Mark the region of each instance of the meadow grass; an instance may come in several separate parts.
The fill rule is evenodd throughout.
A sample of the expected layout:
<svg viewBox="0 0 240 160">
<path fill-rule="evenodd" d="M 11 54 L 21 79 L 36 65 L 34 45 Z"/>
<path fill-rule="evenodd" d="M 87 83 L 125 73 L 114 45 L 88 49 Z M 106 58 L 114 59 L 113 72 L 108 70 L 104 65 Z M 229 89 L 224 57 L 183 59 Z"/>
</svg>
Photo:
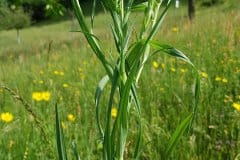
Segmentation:
<svg viewBox="0 0 240 160">
<path fill-rule="evenodd" d="M 46 143 L 42 134 L 36 124 L 33 117 L 25 110 L 21 102 L 14 100 L 6 90 L 0 89 L 0 113 L 9 112 L 14 116 L 14 120 L 8 123 L 0 120 L 0 159 L 56 159 L 57 155 L 54 127 L 55 123 L 55 114 L 54 107 L 57 100 L 64 131 L 68 155 L 72 158 L 71 141 L 75 139 L 80 156 L 84 159 L 101 159 L 101 146 L 98 142 L 97 126 L 95 122 L 94 94 L 97 81 L 105 74 L 103 68 L 88 46 L 81 33 L 77 34 L 68 31 L 78 28 L 76 21 L 66 21 L 45 26 L 31 27 L 21 31 L 22 45 L 17 45 L 15 31 L 0 31 L 0 82 L 12 89 L 31 105 L 31 109 L 41 118 L 50 143 Z M 157 39 L 164 43 L 169 43 L 185 52 L 197 66 L 200 70 L 201 78 L 201 92 L 199 111 L 190 136 L 183 137 L 170 158 L 176 159 L 233 159 L 239 157 L 240 150 L 239 131 L 240 127 L 239 122 L 240 112 L 232 107 L 233 103 L 240 104 L 240 11 L 225 5 L 209 9 L 202 9 L 197 12 L 195 22 L 189 23 L 185 13 L 186 8 L 170 11 L 167 17 L 162 29 L 158 34 Z M 140 89 L 139 96 L 142 103 L 142 116 L 144 135 L 142 159 L 159 159 L 163 145 L 181 121 L 185 117 L 192 111 L 193 79 L 191 67 L 168 56 L 153 56 L 148 62 L 139 83 Z M 110 35 L 103 26 L 109 23 L 109 17 L 101 13 L 95 17 L 96 33 L 103 39 L 103 43 L 109 53 L 114 42 L 109 42 Z M 36 101 L 32 99 L 32 92 L 50 91 L 51 96 L 49 101 Z M 126 146 L 131 146 L 131 138 L 137 131 L 131 130 L 129 137 L 129 142 Z M 108 93 L 104 93 L 101 103 L 106 105 Z M 114 54 L 108 54 L 109 58 L 114 60 Z M 130 147 L 128 155 L 132 155 Z M 71 113 L 75 118 L 69 118 Z M 49 52 L 49 44 L 52 42 Z M 138 23 L 135 17 L 134 22 Z"/>
</svg>

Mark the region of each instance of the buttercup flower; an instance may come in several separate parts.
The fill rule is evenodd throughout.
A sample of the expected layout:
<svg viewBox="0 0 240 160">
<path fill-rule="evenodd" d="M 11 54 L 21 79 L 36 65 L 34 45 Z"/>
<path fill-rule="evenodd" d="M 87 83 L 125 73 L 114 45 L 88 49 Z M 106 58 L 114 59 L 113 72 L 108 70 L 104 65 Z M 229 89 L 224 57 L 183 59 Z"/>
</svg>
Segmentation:
<svg viewBox="0 0 240 160">
<path fill-rule="evenodd" d="M 59 75 L 59 71 L 55 70 L 53 73 L 56 75 Z"/>
<path fill-rule="evenodd" d="M 176 72 L 176 69 L 172 67 L 171 70 L 172 72 Z"/>
<path fill-rule="evenodd" d="M 162 70 L 163 69 L 165 68 L 165 64 L 163 62 L 161 65 Z"/>
<path fill-rule="evenodd" d="M 159 66 L 158 62 L 154 61 L 153 60 L 152 65 L 156 70 Z"/>
<path fill-rule="evenodd" d="M 179 70 L 183 73 L 187 72 L 186 71 L 186 69 L 183 69 L 183 68 Z"/>
<path fill-rule="evenodd" d="M 234 108 L 239 111 L 240 111 L 240 103 L 233 103 L 232 106 Z"/>
<path fill-rule="evenodd" d="M 208 78 L 208 74 L 205 72 L 201 72 L 201 76 L 204 78 Z"/>
<path fill-rule="evenodd" d="M 115 118 L 117 117 L 117 113 L 118 111 L 116 107 L 113 107 L 111 110 L 111 115 L 114 119 Z"/>
<path fill-rule="evenodd" d="M 42 99 L 45 101 L 49 101 L 51 97 L 51 93 L 47 91 L 46 92 L 42 92 Z"/>
<path fill-rule="evenodd" d="M 66 88 L 70 86 L 66 83 L 65 82 L 62 86 L 64 87 L 62 88 Z"/>
<path fill-rule="evenodd" d="M 73 122 L 75 121 L 76 117 L 72 114 L 68 114 L 67 116 L 67 120 Z"/>
<path fill-rule="evenodd" d="M 62 70 L 61 72 L 60 70 L 59 75 L 64 76 L 64 72 Z"/>
<path fill-rule="evenodd" d="M 14 118 L 12 114 L 8 112 L 4 112 L 6 113 L 1 113 L 0 118 L 1 120 L 7 123 L 11 122 L 12 120 L 13 122 L 13 118 Z"/>
<path fill-rule="evenodd" d="M 225 78 L 223 78 L 222 81 L 223 83 L 227 83 L 229 81 Z"/>
<path fill-rule="evenodd" d="M 41 92 L 33 92 L 32 95 L 32 99 L 37 101 L 41 101 L 42 100 L 42 96 Z"/>
<path fill-rule="evenodd" d="M 216 78 L 215 76 L 215 81 L 221 81 L 223 79 L 221 77 L 217 76 Z"/>
<path fill-rule="evenodd" d="M 51 93 L 47 91 L 43 92 L 33 92 L 32 95 L 32 99 L 36 101 L 49 101 L 51 97 Z"/>
<path fill-rule="evenodd" d="M 45 82 L 43 80 L 38 80 L 40 81 L 37 83 L 42 84 Z"/>
<path fill-rule="evenodd" d="M 172 30 L 174 32 L 178 32 L 179 30 L 179 28 L 177 27 L 173 27 Z"/>
</svg>

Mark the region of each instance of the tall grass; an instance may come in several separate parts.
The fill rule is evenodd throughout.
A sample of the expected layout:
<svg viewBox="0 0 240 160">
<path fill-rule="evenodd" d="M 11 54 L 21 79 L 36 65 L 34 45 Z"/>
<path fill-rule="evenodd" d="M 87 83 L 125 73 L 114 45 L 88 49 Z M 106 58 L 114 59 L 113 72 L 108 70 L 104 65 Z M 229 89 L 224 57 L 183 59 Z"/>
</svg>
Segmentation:
<svg viewBox="0 0 240 160">
<path fill-rule="evenodd" d="M 183 120 L 171 137 L 165 149 L 162 154 L 162 157 L 166 159 L 170 155 L 180 138 L 188 127 L 191 127 L 192 120 L 194 119 L 197 109 L 200 86 L 197 70 L 189 59 L 180 51 L 171 46 L 159 43 L 153 39 L 157 32 L 160 28 L 163 20 L 171 4 L 171 0 L 169 0 L 166 6 L 164 6 L 162 11 L 159 11 L 163 1 L 148 0 L 149 1 L 135 5 L 133 0 L 126 2 L 122 0 L 116 1 L 109 1 L 111 0 L 102 1 L 103 6 L 110 15 L 112 19 L 111 31 L 113 36 L 117 53 L 115 63 L 111 64 L 101 47 L 100 41 L 94 33 L 93 31 L 95 7 L 96 1 L 93 2 L 93 9 L 89 28 L 88 26 L 80 5 L 77 0 L 72 0 L 73 7 L 82 32 L 93 51 L 103 66 L 107 74 L 100 81 L 95 94 L 95 102 L 97 122 L 100 138 L 102 139 L 103 149 L 103 159 L 117 159 L 122 160 L 126 157 L 125 153 L 127 149 L 126 145 L 129 128 L 130 111 L 133 107 L 137 116 L 136 129 L 138 130 L 135 137 L 136 141 L 133 153 L 131 154 L 131 158 L 138 159 L 142 151 L 142 131 L 141 109 L 136 86 L 145 64 L 149 57 L 159 52 L 162 52 L 170 55 L 189 63 L 194 69 L 196 76 L 196 81 L 194 101 L 193 113 Z M 132 29 L 129 18 L 133 10 L 139 10 L 144 12 L 141 29 L 136 39 L 131 38 L 133 30 Z M 101 123 L 100 102 L 101 94 L 105 87 L 109 80 L 111 84 L 109 99 L 105 116 L 105 120 Z M 117 97 L 117 112 L 116 119 L 112 119 L 112 113 L 115 97 Z M 58 147 L 60 152 L 64 145 L 62 139 L 58 137 Z M 57 135 L 61 135 L 61 130 L 58 130 Z M 61 151 L 60 156 L 65 151 Z"/>
<path fill-rule="evenodd" d="M 27 102 L 38 116 L 51 143 L 47 144 L 44 140 L 40 129 L 36 124 L 32 116 L 27 112 L 22 104 L 12 98 L 6 90 L 0 88 L 0 113 L 9 112 L 14 116 L 13 121 L 6 123 L 0 119 L 0 159 L 57 159 L 55 124 L 55 112 L 54 108 L 57 98 L 59 115 L 63 129 L 64 137 L 68 159 L 75 159 L 77 150 L 82 159 L 101 159 L 102 151 L 102 139 L 97 139 L 100 137 L 97 128 L 94 99 L 94 92 L 98 82 L 106 73 L 97 58 L 92 52 L 81 33 L 68 32 L 71 20 L 39 27 L 33 26 L 22 31 L 23 44 L 15 47 L 15 31 L 0 31 L 0 50 L 1 54 L 0 63 L 0 82 L 11 88 Z M 201 91 L 198 113 L 191 132 L 188 137 L 183 135 L 168 159 L 238 159 L 240 151 L 239 132 L 239 111 L 232 106 L 240 101 L 240 89 L 239 68 L 240 64 L 239 45 L 239 10 L 234 8 L 238 6 L 239 0 L 225 2 L 235 4 L 230 8 L 225 5 L 219 5 L 215 7 L 202 9 L 198 6 L 194 23 L 188 23 L 186 6 L 180 6 L 178 11 L 171 7 L 161 29 L 154 39 L 175 46 L 188 54 L 201 71 Z M 192 110 L 193 92 L 192 87 L 193 75 L 191 66 L 165 54 L 156 54 L 148 59 L 137 84 L 138 96 L 141 106 L 142 136 L 142 150 L 140 159 L 158 159 L 166 148 L 168 141 L 177 127 L 189 114 Z M 101 13 L 94 17 L 94 32 L 101 41 L 100 43 L 107 59 L 114 65 L 117 55 L 113 47 L 114 42 L 110 42 L 111 34 L 108 29 L 110 19 L 108 15 Z M 124 158 L 133 157 L 138 125 L 137 120 L 137 114 L 133 106 L 129 111 L 129 129 Z M 99 104 L 101 106 L 99 118 L 104 129 L 106 106 L 110 92 L 110 80 L 102 92 Z M 48 90 L 52 96 L 48 102 L 37 102 L 32 99 L 32 92 Z M 132 39 L 136 38 L 135 28 L 140 29 L 139 21 L 141 13 L 133 13 L 130 19 L 134 30 Z M 68 121 L 68 113 L 76 117 L 75 121 Z M 53 40 L 51 51 L 48 54 L 48 43 Z M 114 109 L 117 105 L 118 98 L 114 96 Z M 56 75 L 55 73 L 64 72 L 64 75 Z M 90 16 L 86 20 L 90 26 Z M 64 83 L 68 84 L 67 88 L 62 87 Z M 78 25 L 74 20 L 75 29 Z M 49 152 L 49 145 L 53 151 Z M 31 36 L 34 31 L 35 38 Z M 113 116 L 112 121 L 116 120 Z M 71 141 L 76 142 L 77 146 Z"/>
</svg>

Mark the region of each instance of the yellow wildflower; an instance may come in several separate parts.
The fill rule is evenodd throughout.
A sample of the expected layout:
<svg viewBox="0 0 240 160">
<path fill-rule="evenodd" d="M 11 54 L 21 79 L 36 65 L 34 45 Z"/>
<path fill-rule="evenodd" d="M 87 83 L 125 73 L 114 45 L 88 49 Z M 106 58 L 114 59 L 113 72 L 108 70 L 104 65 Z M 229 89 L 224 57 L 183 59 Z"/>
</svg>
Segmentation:
<svg viewBox="0 0 240 160">
<path fill-rule="evenodd" d="M 221 81 L 223 79 L 221 77 L 217 76 L 216 78 L 215 76 L 215 81 Z"/>
<path fill-rule="evenodd" d="M 61 72 L 60 70 L 59 75 L 64 76 L 64 72 L 62 70 Z"/>
<path fill-rule="evenodd" d="M 40 101 L 44 100 L 45 101 L 49 101 L 51 97 L 51 93 L 47 91 L 43 92 L 33 92 L 32 95 L 32 99 L 36 101 Z"/>
<path fill-rule="evenodd" d="M 42 99 L 42 93 L 40 92 L 33 92 L 32 95 L 32 99 L 37 101 L 41 101 Z"/>
<path fill-rule="evenodd" d="M 38 80 L 40 81 L 37 83 L 42 84 L 45 82 L 43 80 Z"/>
<path fill-rule="evenodd" d="M 173 27 L 172 30 L 174 32 L 179 32 L 179 28 L 177 27 Z"/>
<path fill-rule="evenodd" d="M 66 83 L 65 83 L 62 85 L 64 88 L 68 88 L 70 86 Z"/>
<path fill-rule="evenodd" d="M 163 62 L 161 65 L 162 70 L 163 69 L 165 68 L 165 64 Z"/>
<path fill-rule="evenodd" d="M 3 121 L 7 123 L 13 121 L 13 117 L 14 118 L 12 114 L 8 112 L 4 112 L 6 113 L 1 113 L 0 117 L 2 121 Z"/>
<path fill-rule="evenodd" d="M 117 113 L 118 111 L 116 107 L 113 107 L 111 110 L 111 115 L 114 119 L 115 118 L 117 117 Z"/>
<path fill-rule="evenodd" d="M 187 72 L 186 71 L 186 69 L 183 69 L 183 68 L 179 70 L 183 73 Z"/>
<path fill-rule="evenodd" d="M 68 114 L 67 116 L 67 120 L 73 122 L 75 121 L 76 117 L 72 114 Z"/>
<path fill-rule="evenodd" d="M 233 103 L 232 106 L 233 107 L 237 110 L 240 111 L 240 103 Z"/>
<path fill-rule="evenodd" d="M 47 101 L 49 101 L 51 97 L 51 93 L 47 91 L 45 92 L 40 93 L 42 94 L 42 100 Z"/>
<path fill-rule="evenodd" d="M 227 83 L 229 81 L 225 78 L 223 78 L 222 81 L 223 83 Z"/>
<path fill-rule="evenodd" d="M 172 67 L 171 66 L 171 71 L 174 72 L 176 72 L 176 69 Z"/>
<path fill-rule="evenodd" d="M 204 78 L 208 78 L 208 74 L 205 72 L 201 72 L 201 76 Z"/>
<path fill-rule="evenodd" d="M 53 73 L 56 75 L 59 75 L 59 71 L 55 70 Z"/>
<path fill-rule="evenodd" d="M 159 66 L 158 62 L 154 61 L 152 63 L 153 68 L 157 69 Z"/>
</svg>

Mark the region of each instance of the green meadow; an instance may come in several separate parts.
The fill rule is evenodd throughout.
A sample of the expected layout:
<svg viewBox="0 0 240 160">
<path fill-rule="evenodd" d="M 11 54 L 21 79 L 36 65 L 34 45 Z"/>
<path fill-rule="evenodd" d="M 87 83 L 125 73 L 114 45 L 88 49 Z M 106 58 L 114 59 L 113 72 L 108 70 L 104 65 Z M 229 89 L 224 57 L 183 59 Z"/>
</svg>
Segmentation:
<svg viewBox="0 0 240 160">
<path fill-rule="evenodd" d="M 86 160 L 102 159 L 102 148 L 97 130 L 94 94 L 99 81 L 105 74 L 104 69 L 86 41 L 81 32 L 72 32 L 80 30 L 76 20 L 67 20 L 58 22 L 35 25 L 20 31 L 21 45 L 16 42 L 16 30 L 0 31 L 0 112 L 1 116 L 0 123 L 0 160 L 13 160 L 58 159 L 55 128 L 55 105 L 57 102 L 69 160 L 75 158 L 71 146 L 76 144 L 81 159 Z M 172 7 L 169 11 L 158 34 L 155 38 L 163 44 L 170 44 L 183 52 L 188 56 L 198 69 L 201 77 L 201 90 L 197 115 L 191 130 L 181 138 L 170 158 L 174 160 L 208 160 L 212 159 L 231 160 L 240 159 L 240 31 L 240 4 L 238 0 L 229 2 L 209 8 L 197 7 L 194 22 L 189 22 L 187 15 L 187 6 L 181 6 L 178 10 Z M 162 54 L 156 54 L 149 59 L 137 86 L 142 107 L 143 147 L 140 160 L 158 160 L 168 140 L 181 121 L 192 112 L 194 93 L 194 79 L 192 67 L 170 56 Z M 114 62 L 115 58 L 114 40 L 111 34 L 110 18 L 105 13 L 100 13 L 95 17 L 94 30 L 101 42 L 107 58 Z M 133 152 L 133 138 L 136 131 L 134 110 L 129 121 L 130 128 L 125 151 L 125 159 L 131 159 Z M 139 13 L 134 13 L 131 20 L 135 34 L 139 31 Z M 104 93 L 101 101 L 102 111 L 106 111 L 109 93 L 107 89 Z"/>
</svg>

